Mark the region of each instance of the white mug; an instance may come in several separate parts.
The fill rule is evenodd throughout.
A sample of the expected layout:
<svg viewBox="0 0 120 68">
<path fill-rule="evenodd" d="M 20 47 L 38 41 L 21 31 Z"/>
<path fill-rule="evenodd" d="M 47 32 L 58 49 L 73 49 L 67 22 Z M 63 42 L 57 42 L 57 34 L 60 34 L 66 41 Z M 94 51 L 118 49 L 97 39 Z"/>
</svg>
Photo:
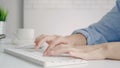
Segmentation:
<svg viewBox="0 0 120 68">
<path fill-rule="evenodd" d="M 15 34 L 15 38 L 13 39 L 13 43 L 16 44 L 20 45 L 22 44 L 26 44 L 35 43 L 33 42 L 34 40 L 34 32 L 35 34 L 34 29 L 30 29 L 24 28 L 22 29 L 18 29 Z"/>
<path fill-rule="evenodd" d="M 24 29 L 18 29 L 16 33 L 16 38 L 20 40 L 30 40 L 34 39 L 34 29 L 26 29 L 22 28 Z"/>
</svg>

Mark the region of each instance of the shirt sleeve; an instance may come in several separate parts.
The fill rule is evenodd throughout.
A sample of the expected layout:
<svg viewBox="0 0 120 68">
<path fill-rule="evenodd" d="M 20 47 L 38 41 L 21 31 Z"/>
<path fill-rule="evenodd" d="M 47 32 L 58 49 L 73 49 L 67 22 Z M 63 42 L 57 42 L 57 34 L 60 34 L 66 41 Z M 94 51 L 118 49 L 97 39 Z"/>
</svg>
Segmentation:
<svg viewBox="0 0 120 68">
<path fill-rule="evenodd" d="M 116 2 L 116 6 L 108 13 L 99 21 L 96 23 L 89 26 L 88 28 L 75 30 L 72 34 L 79 34 L 80 33 L 84 35 L 87 39 L 87 44 L 90 45 L 98 44 L 108 42 L 112 42 L 120 40 L 120 34 L 118 34 L 118 31 L 120 31 L 120 0 L 117 0 Z"/>
</svg>

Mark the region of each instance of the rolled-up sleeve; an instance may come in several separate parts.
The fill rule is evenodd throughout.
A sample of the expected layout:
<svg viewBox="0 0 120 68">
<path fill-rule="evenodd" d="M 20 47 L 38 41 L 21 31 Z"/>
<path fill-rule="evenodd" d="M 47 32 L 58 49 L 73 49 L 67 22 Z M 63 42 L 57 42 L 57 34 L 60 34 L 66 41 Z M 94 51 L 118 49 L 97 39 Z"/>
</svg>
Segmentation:
<svg viewBox="0 0 120 68">
<path fill-rule="evenodd" d="M 103 43 L 108 42 L 120 41 L 120 0 L 117 0 L 116 5 L 111 11 L 104 16 L 101 20 L 96 23 L 89 26 L 88 28 L 75 30 L 72 34 L 79 34 L 79 33 L 84 35 L 87 39 L 87 44 L 90 45 Z"/>
</svg>

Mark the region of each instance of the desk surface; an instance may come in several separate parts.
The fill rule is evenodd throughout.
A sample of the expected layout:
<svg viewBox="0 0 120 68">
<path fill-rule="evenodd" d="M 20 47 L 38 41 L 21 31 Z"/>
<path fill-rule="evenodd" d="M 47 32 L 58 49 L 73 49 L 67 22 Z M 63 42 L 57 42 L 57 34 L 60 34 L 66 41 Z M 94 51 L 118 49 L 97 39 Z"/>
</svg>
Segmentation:
<svg viewBox="0 0 120 68">
<path fill-rule="evenodd" d="M 2 52 L 0 52 L 0 68 L 42 68 L 42 67 L 35 64 L 31 63 L 27 61 L 25 61 L 21 59 L 15 57 L 4 53 Z M 114 68 L 120 68 L 120 61 L 110 60 L 95 60 L 93 61 L 87 61 L 89 62 L 85 65 L 78 65 L 74 66 L 74 68 Z M 12 45 L 4 44 L 0 44 L 0 49 L 2 45 L 2 49 L 4 45 L 4 48 L 11 46 Z M 70 67 L 64 67 L 60 66 L 62 67 L 54 67 L 57 68 L 70 68 Z M 72 68 L 73 68 L 72 66 L 71 68 Z"/>
</svg>

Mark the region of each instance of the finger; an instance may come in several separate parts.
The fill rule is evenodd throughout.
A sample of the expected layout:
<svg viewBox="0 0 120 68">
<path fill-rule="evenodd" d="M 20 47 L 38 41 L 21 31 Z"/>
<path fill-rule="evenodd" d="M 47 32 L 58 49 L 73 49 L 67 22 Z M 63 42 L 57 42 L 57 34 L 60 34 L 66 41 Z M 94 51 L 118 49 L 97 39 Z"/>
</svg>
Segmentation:
<svg viewBox="0 0 120 68">
<path fill-rule="evenodd" d="M 37 45 L 38 45 L 39 41 L 47 35 L 45 35 L 43 34 L 39 36 L 35 39 L 34 43 Z"/>
<path fill-rule="evenodd" d="M 38 42 L 37 43 L 36 48 L 37 50 L 40 46 L 41 45 L 45 42 L 50 41 L 56 38 L 54 37 L 56 36 L 51 36 L 45 35 L 47 36 L 41 37 L 41 40 L 40 38 Z"/>
<path fill-rule="evenodd" d="M 55 48 L 53 47 L 57 47 L 55 46 L 62 44 L 67 44 L 67 42 L 63 39 L 65 38 L 58 38 L 54 40 L 53 40 L 50 45 L 51 46 L 47 46 L 49 47 L 45 50 L 45 53 L 50 51 L 51 50 Z"/>
<path fill-rule="evenodd" d="M 65 54 L 69 54 L 69 52 L 78 51 L 76 49 L 72 48 L 68 45 L 61 44 L 63 45 L 59 45 L 57 46 L 53 49 L 45 54 L 46 55 L 56 55 Z"/>
<path fill-rule="evenodd" d="M 42 34 L 44 35 L 39 36 L 36 40 L 35 42 L 38 43 L 39 46 L 39 42 L 45 38 L 47 38 L 47 41 L 45 42 L 49 43 L 54 40 L 54 39 L 58 37 L 58 35 L 46 35 Z"/>
<path fill-rule="evenodd" d="M 52 49 L 47 52 L 48 55 L 58 55 L 67 53 L 68 54 L 72 52 L 73 53 L 79 53 L 79 52 L 85 55 L 82 56 L 86 55 L 84 54 L 90 51 L 94 50 L 94 49 L 87 47 L 83 46 L 85 47 L 81 46 L 80 47 L 82 48 L 74 48 L 74 47 L 70 45 L 60 44 L 62 45 L 58 45 L 56 46 Z"/>
<path fill-rule="evenodd" d="M 44 55 L 51 56 L 52 54 L 52 56 L 64 54 L 67 54 L 73 57 L 78 58 L 86 58 L 87 55 L 88 54 L 81 50 L 80 52 L 78 49 L 70 47 L 69 45 L 65 45 L 61 44 L 63 45 L 59 45 L 54 48 L 54 49 L 48 52 L 46 52 L 48 53 Z"/>
</svg>

